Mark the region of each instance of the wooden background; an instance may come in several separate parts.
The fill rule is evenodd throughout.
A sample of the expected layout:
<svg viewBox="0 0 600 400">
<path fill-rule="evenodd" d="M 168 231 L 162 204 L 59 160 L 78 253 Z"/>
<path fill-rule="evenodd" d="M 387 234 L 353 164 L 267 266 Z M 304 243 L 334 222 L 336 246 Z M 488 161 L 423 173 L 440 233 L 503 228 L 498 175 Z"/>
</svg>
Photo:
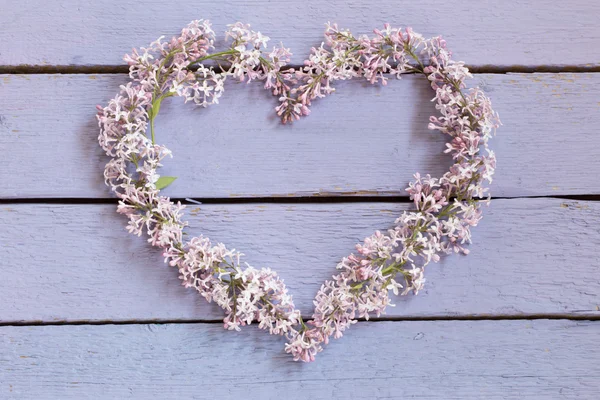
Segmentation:
<svg viewBox="0 0 600 400">
<path fill-rule="evenodd" d="M 0 183 L 0 399 L 241 399 L 506 399 L 600 399 L 600 178 L 600 28 L 600 3 L 583 0 L 397 2 L 386 0 L 370 3 L 351 0 L 287 2 L 253 1 L 84 1 L 0 0 L 0 28 Z M 283 351 L 283 341 L 250 327 L 239 333 L 223 332 L 220 311 L 180 285 L 175 271 L 164 266 L 159 252 L 124 231 L 125 220 L 115 214 L 115 202 L 102 182 L 102 169 L 107 160 L 98 147 L 94 105 L 106 103 L 127 80 L 122 55 L 163 35 L 172 36 L 194 18 L 209 18 L 221 36 L 226 24 L 241 20 L 292 48 L 296 65 L 322 39 L 323 23 L 330 19 L 363 34 L 386 22 L 411 27 L 427 35 L 444 34 L 452 50 L 476 72 L 471 84 L 485 88 L 505 123 L 491 143 L 499 158 L 492 203 L 474 235 L 470 256 L 449 256 L 429 268 L 425 292 L 398 299 L 385 317 L 355 325 L 342 340 L 332 342 L 313 364 L 294 363 Z M 291 126 L 282 126 L 272 112 L 276 101 L 256 83 L 250 86 L 230 84 L 220 106 L 200 110 L 171 98 L 157 121 L 158 138 L 176 154 L 163 173 L 180 177 L 166 192 L 176 198 L 196 198 L 204 204 L 189 206 L 190 234 L 202 233 L 242 250 L 252 265 L 273 267 L 285 279 L 304 314 L 309 315 L 318 285 L 333 273 L 336 262 L 375 229 L 387 229 L 400 212 L 410 206 L 403 190 L 414 171 L 442 175 L 451 161 L 441 154 L 445 138 L 426 129 L 432 94 L 421 77 L 410 76 L 382 88 L 358 82 L 339 84 L 337 94 L 316 102 L 311 116 Z"/>
</svg>

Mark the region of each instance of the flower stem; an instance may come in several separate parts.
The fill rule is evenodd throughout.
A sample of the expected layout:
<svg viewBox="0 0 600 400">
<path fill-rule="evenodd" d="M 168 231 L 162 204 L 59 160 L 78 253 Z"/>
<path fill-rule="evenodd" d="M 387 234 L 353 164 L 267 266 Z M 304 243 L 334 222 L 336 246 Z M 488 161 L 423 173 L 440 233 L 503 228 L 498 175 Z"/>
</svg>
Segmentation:
<svg viewBox="0 0 600 400">
<path fill-rule="evenodd" d="M 150 117 L 150 123 L 151 139 L 153 146 L 155 143 L 154 124 L 154 122 L 155 116 L 151 116 L 153 117 Z"/>
<path fill-rule="evenodd" d="M 238 51 L 234 49 L 230 49 L 225 51 L 215 53 L 199 58 L 189 64 L 188 64 L 187 68 L 189 68 L 204 61 L 211 59 L 234 54 Z"/>
</svg>

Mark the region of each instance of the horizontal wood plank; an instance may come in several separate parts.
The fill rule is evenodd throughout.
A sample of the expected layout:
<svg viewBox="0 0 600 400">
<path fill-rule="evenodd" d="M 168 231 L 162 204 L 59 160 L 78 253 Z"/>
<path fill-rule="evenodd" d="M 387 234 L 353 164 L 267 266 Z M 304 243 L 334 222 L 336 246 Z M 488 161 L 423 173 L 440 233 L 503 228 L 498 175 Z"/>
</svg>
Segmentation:
<svg viewBox="0 0 600 400">
<path fill-rule="evenodd" d="M 477 66 L 599 65 L 600 55 L 600 32 L 597 28 L 600 11 L 600 3 L 584 0 L 557 1 L 539 0 L 531 2 L 507 1 L 497 2 L 432 0 L 424 7 L 422 3 L 381 0 L 376 5 L 354 0 L 309 0 L 301 2 L 274 2 L 263 0 L 217 2 L 205 0 L 192 2 L 180 0 L 164 1 L 124 2 L 117 0 L 72 3 L 67 1 L 22 0 L 4 8 L 0 16 L 0 43 L 4 44 L 0 56 L 0 65 L 75 65 L 82 66 L 123 64 L 122 56 L 134 47 L 146 46 L 160 35 L 171 37 L 192 19 L 205 18 L 212 20 L 217 34 L 222 38 L 226 25 L 239 20 L 249 23 L 273 39 L 273 44 L 282 42 L 295 53 L 294 62 L 298 63 L 308 54 L 310 47 L 321 43 L 325 23 L 330 20 L 352 29 L 356 33 L 368 33 L 388 22 L 396 26 L 410 26 L 427 36 L 443 34 L 458 58 Z"/>
<path fill-rule="evenodd" d="M 229 197 L 370 195 L 374 196 L 405 195 L 404 189 L 415 171 L 441 176 L 452 162 L 443 152 L 446 137 L 427 129 L 428 116 L 435 112 L 430 101 L 432 94 L 421 77 L 408 76 L 399 82 L 394 80 L 383 89 L 355 81 L 338 85 L 339 91 L 330 98 L 315 102 L 312 115 L 290 126 L 281 126 L 273 111 L 276 99 L 261 89 L 261 84 L 231 84 L 220 105 L 205 109 L 183 104 L 181 99 L 167 99 L 157 121 L 157 138 L 173 150 L 175 158 L 167 161 L 162 174 L 180 177 L 165 193 L 174 197 Z M 600 124 L 600 74 L 480 74 L 471 83 L 487 90 L 504 123 L 491 145 L 498 155 L 498 169 L 492 189 L 492 195 L 505 197 L 577 194 L 600 194 L 600 160 L 592 150 L 600 147 L 597 128 Z M 102 171 L 107 159 L 98 147 L 94 105 L 106 103 L 127 79 L 122 75 L 0 75 L 0 94 L 3 104 L 0 114 L 0 146 L 3 150 L 4 164 L 0 171 L 0 198 L 79 197 L 86 198 L 111 197 L 102 181 Z"/>
<path fill-rule="evenodd" d="M 130 235 L 124 230 L 125 220 L 116 214 L 113 205 L 62 205 L 20 204 L 0 206 L 0 243 L 3 253 L 0 299 L 0 322 L 47 321 L 211 320 L 222 318 L 222 310 L 206 303 L 195 291 L 181 287 L 175 270 L 164 265 L 159 251 L 150 247 L 144 239 Z M 418 295 L 396 298 L 387 315 L 395 317 L 414 317 L 551 315 L 558 316 L 598 316 L 600 303 L 599 248 L 600 204 L 595 202 L 577 202 L 554 199 L 515 199 L 493 201 L 480 225 L 473 232 L 474 243 L 468 256 L 451 255 L 428 268 L 426 289 Z M 407 205 L 391 203 L 349 203 L 343 204 L 255 204 L 190 206 L 187 211 L 191 226 L 188 232 L 193 235 L 203 233 L 245 253 L 247 262 L 256 267 L 272 267 L 286 281 L 297 305 L 307 317 L 312 313 L 312 300 L 322 282 L 334 273 L 337 262 L 354 250 L 354 245 L 377 229 L 386 229 Z"/>
<path fill-rule="evenodd" d="M 3 399 L 144 399 L 149 398 L 238 399 L 296 399 L 404 399 L 414 397 L 422 399 L 595 399 L 600 389 L 600 348 L 598 344 L 600 321 L 431 321 L 358 323 L 341 340 L 332 342 L 313 364 L 294 363 L 282 350 L 284 341 L 251 327 L 241 332 L 226 332 L 217 324 L 0 327 L 0 393 Z"/>
</svg>

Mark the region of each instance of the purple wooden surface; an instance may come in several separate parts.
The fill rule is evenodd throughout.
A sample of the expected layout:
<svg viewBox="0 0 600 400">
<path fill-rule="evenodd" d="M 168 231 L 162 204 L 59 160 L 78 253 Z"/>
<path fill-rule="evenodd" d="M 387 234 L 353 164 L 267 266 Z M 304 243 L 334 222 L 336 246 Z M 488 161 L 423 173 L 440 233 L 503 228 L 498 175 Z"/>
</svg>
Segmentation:
<svg viewBox="0 0 600 400">
<path fill-rule="evenodd" d="M 597 399 L 600 374 L 598 337 L 600 333 L 600 323 L 585 321 L 537 321 L 438 321 L 357 323 L 338 341 L 333 341 L 314 364 L 298 364 L 282 351 L 284 341 L 251 327 L 240 333 L 223 331 L 222 327 L 214 324 L 0 327 L 0 359 L 7 367 L 0 368 L 0 395 L 4 399 L 172 399 L 344 399 L 404 399 L 408 398 L 456 400 L 507 399 Z"/>
<path fill-rule="evenodd" d="M 404 188 L 416 171 L 439 176 L 447 170 L 451 159 L 442 153 L 447 137 L 427 129 L 428 116 L 435 112 L 429 100 L 432 94 L 423 79 L 408 76 L 400 81 L 391 81 L 385 88 L 375 87 L 356 81 L 338 85 L 339 91 L 330 97 L 316 102 L 311 116 L 291 126 L 281 126 L 273 112 L 277 99 L 261 89 L 260 83 L 245 85 L 230 84 L 219 106 L 202 109 L 175 99 L 165 102 L 157 122 L 157 138 L 173 150 L 175 158 L 166 160 L 163 174 L 180 177 L 165 193 L 175 197 L 228 197 L 368 195 L 377 196 L 405 194 Z M 526 196 L 584 194 L 600 194 L 600 180 L 592 178 L 600 173 L 600 159 L 592 149 L 600 148 L 600 74 L 480 74 L 471 82 L 487 90 L 504 123 L 491 145 L 498 155 L 498 170 L 491 189 L 494 196 Z M 1 109 L 0 142 L 5 154 L 4 168 L 0 169 L 0 198 L 47 197 L 111 197 L 102 181 L 102 169 L 107 161 L 96 142 L 98 130 L 93 114 L 95 105 L 111 99 L 125 79 L 122 75 L 7 75 L 0 77 L 0 96 L 7 100 Z M 33 98 L 22 94 L 36 92 Z"/>
<path fill-rule="evenodd" d="M 241 19 L 293 49 L 296 64 L 322 39 L 323 23 L 330 18 L 363 34 L 385 21 L 410 26 L 427 35 L 444 34 L 456 56 L 483 71 L 578 71 L 558 74 L 477 74 L 473 82 L 488 91 L 505 124 L 492 144 L 500 159 L 493 194 L 515 199 L 495 200 L 475 234 L 469 257 L 450 256 L 429 268 L 427 289 L 417 297 L 400 298 L 388 314 L 396 321 L 359 323 L 339 342 L 334 342 L 314 365 L 298 365 L 281 352 L 283 342 L 249 327 L 244 333 L 225 333 L 219 323 L 188 323 L 221 317 L 195 293 L 179 286 L 176 275 L 143 240 L 126 234 L 112 205 L 92 203 L 109 195 L 100 178 L 105 159 L 97 147 L 94 106 L 113 97 L 125 75 L 0 75 L 0 148 L 2 155 L 0 199 L 16 199 L 0 205 L 0 274 L 0 399 L 224 398 L 463 399 L 596 399 L 599 391 L 598 347 L 600 211 L 597 201 L 524 198 L 530 196 L 599 195 L 599 74 L 600 58 L 600 3 L 581 0 L 562 2 L 548 0 L 491 2 L 485 1 L 377 2 L 335 1 L 273 2 L 262 0 L 218 2 L 148 1 L 138 3 L 106 0 L 100 2 L 24 0 L 0 5 L 0 71 L 19 70 L 18 65 L 47 67 L 46 71 L 99 72 L 123 63 L 120 58 L 134 46 L 144 46 L 161 34 L 172 35 L 193 18 L 210 17 L 220 35 L 226 24 Z M 427 87 L 413 76 L 382 89 L 355 82 L 339 85 L 339 93 L 316 104 L 311 117 L 291 127 L 281 127 L 271 112 L 275 101 L 258 87 L 231 87 L 221 106 L 202 111 L 167 103 L 158 122 L 159 137 L 176 152 L 163 171 L 181 178 L 165 192 L 174 196 L 215 198 L 293 196 L 383 196 L 400 194 L 414 171 L 442 174 L 449 161 L 439 155 L 445 138 L 424 129 L 431 109 Z M 386 227 L 406 204 L 366 203 L 204 205 L 188 209 L 194 233 L 202 231 L 244 251 L 253 265 L 274 267 L 285 278 L 305 314 L 320 282 L 331 275 L 335 263 L 373 229 Z M 62 204 L 19 204 L 43 197 L 61 198 Z M 69 204 L 71 198 L 91 198 L 91 204 Z M 150 320 L 187 322 L 175 324 L 143 325 Z M 456 317 L 484 320 L 437 320 Z M 421 321 L 401 321 L 407 317 L 428 319 Z M 565 318 L 553 322 L 540 317 Z M 573 321 L 584 316 L 595 321 Z M 65 326 L 32 326 L 59 323 Z"/>
<path fill-rule="evenodd" d="M 204 0 L 191 2 L 182 0 L 130 2 L 107 0 L 94 2 L 58 0 L 22 0 L 3 7 L 0 17 L 1 65 L 122 65 L 122 56 L 133 47 L 145 46 L 161 35 L 173 36 L 192 19 L 205 18 L 214 22 L 216 31 L 221 37 L 226 25 L 240 20 L 249 23 L 273 39 L 273 44 L 282 42 L 294 52 L 296 63 L 304 59 L 312 46 L 320 44 L 323 39 L 324 24 L 330 19 L 359 33 L 369 33 L 386 22 L 402 26 L 411 25 L 416 31 L 428 36 L 443 34 L 458 58 L 476 66 L 600 65 L 600 31 L 596 28 L 600 15 L 600 3 L 587 0 L 482 1 L 434 0 L 426 2 L 382 0 L 375 3 L 353 0 L 307 0 L 300 2 L 273 2 L 266 0 L 253 0 L 218 2 Z"/>
<path fill-rule="evenodd" d="M 195 291 L 182 288 L 176 271 L 164 265 L 160 252 L 150 247 L 145 240 L 124 232 L 125 220 L 116 214 L 112 205 L 10 205 L 0 208 L 0 241 L 5 259 L 12 263 L 3 272 L 4 282 L 11 283 L 0 291 L 0 322 L 29 321 L 100 321 L 222 319 L 222 311 L 206 303 Z M 596 202 L 575 202 L 557 199 L 513 199 L 494 201 L 484 212 L 484 220 L 473 232 L 473 242 L 469 256 L 451 255 L 428 268 L 426 289 L 418 295 L 395 298 L 396 307 L 388 308 L 387 316 L 402 317 L 500 316 L 545 315 L 572 317 L 600 317 L 599 233 L 600 205 Z M 339 260 L 354 251 L 354 245 L 377 229 L 387 229 L 407 205 L 390 203 L 345 203 L 339 204 L 253 204 L 189 206 L 190 235 L 205 234 L 245 253 L 247 262 L 256 267 L 272 267 L 284 278 L 296 303 L 306 316 L 312 314 L 312 301 L 321 283 L 331 277 Z"/>
</svg>

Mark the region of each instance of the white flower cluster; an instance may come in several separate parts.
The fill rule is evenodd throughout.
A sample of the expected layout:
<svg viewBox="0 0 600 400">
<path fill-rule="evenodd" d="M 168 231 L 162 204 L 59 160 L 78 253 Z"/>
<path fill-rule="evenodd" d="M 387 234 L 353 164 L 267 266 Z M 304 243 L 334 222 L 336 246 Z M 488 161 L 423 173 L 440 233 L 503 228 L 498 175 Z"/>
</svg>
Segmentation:
<svg viewBox="0 0 600 400">
<path fill-rule="evenodd" d="M 99 107 L 100 145 L 111 158 L 103 172 L 106 182 L 120 199 L 117 211 L 129 218 L 127 231 L 139 236 L 146 232 L 150 244 L 162 248 L 166 263 L 178 269 L 184 286 L 194 288 L 209 302 L 216 302 L 225 312 L 224 327 L 235 330 L 256 320 L 260 328 L 289 339 L 284 349 L 297 360 L 312 361 L 331 336 L 338 338 L 358 319 L 381 315 L 390 303 L 389 291 L 399 296 L 422 290 L 425 282 L 424 269 L 429 263 L 439 261 L 441 254 L 455 252 L 469 253 L 464 246 L 471 241 L 470 229 L 482 218 L 478 199 L 486 195 L 485 181 L 491 182 L 495 167 L 495 156 L 486 143 L 500 123 L 488 98 L 478 89 L 465 90 L 464 80 L 471 75 L 462 62 L 453 62 L 442 38 L 425 39 L 409 29 L 401 30 L 386 26 L 373 37 L 363 36 L 354 38 L 350 32 L 328 24 L 325 43 L 314 49 L 302 69 L 284 69 L 292 54 L 283 47 L 276 47 L 269 55 L 262 54 L 269 38 L 240 23 L 231 25 L 226 35 L 232 44 L 228 50 L 213 53 L 214 33 L 207 21 L 194 21 L 177 37 L 166 43 L 161 39 L 125 58 L 130 65 L 130 81 L 106 107 Z M 435 92 L 434 100 L 440 115 L 429 118 L 429 127 L 450 136 L 446 151 L 452 155 L 455 164 L 439 179 L 417 174 L 407 189 L 416 210 L 400 215 L 393 228 L 384 233 L 378 231 L 356 246 L 356 253 L 344 258 L 338 265 L 339 273 L 324 283 L 314 299 L 315 310 L 311 321 L 304 322 L 282 280 L 270 268 L 256 269 L 240 261 L 242 255 L 202 236 L 184 242 L 183 206 L 159 194 L 162 184 L 158 172 L 162 160 L 172 154 L 166 147 L 155 144 L 154 123 L 163 99 L 177 95 L 202 106 L 218 103 L 228 76 L 243 81 L 261 80 L 280 100 L 277 112 L 285 122 L 307 115 L 312 100 L 333 93 L 333 81 L 362 77 L 373 83 L 386 83 L 386 74 L 399 74 L 416 71 L 425 74 Z M 209 60 L 219 61 L 220 69 L 203 63 Z"/>
</svg>

